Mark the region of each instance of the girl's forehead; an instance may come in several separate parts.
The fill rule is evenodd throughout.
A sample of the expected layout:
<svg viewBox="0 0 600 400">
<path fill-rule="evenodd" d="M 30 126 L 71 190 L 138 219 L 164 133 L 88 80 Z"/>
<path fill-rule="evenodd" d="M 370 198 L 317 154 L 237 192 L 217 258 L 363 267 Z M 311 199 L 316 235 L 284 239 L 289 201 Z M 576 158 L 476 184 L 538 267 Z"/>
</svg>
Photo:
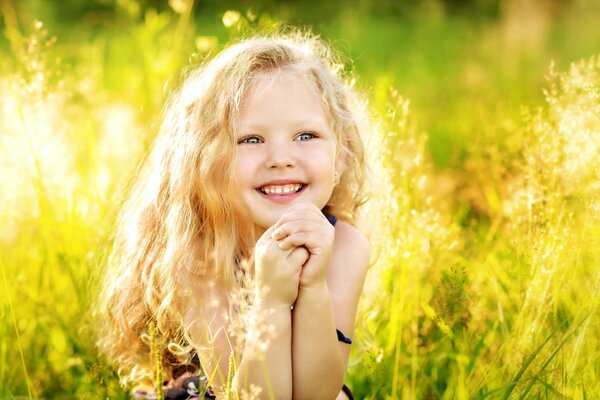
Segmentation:
<svg viewBox="0 0 600 400">
<path fill-rule="evenodd" d="M 301 121 L 326 130 L 333 130 L 333 119 L 324 95 L 319 88 L 312 73 L 307 70 L 297 70 L 289 68 L 282 68 L 274 70 L 259 72 L 250 78 L 241 95 L 240 101 L 237 106 L 233 124 L 233 131 L 238 133 L 243 130 L 262 125 L 268 121 L 272 122 L 284 120 L 288 123 L 302 125 Z"/>
<path fill-rule="evenodd" d="M 316 86 L 311 80 L 296 73 L 285 71 L 277 71 L 263 74 L 253 79 L 252 83 L 247 89 L 242 99 L 239 116 L 246 122 L 252 122 L 258 120 L 278 120 L 282 118 L 287 120 L 296 119 L 310 119 L 319 120 L 329 126 L 329 117 L 323 99 Z"/>
<path fill-rule="evenodd" d="M 307 91 L 312 95 L 317 95 L 320 99 L 321 95 L 315 83 L 308 74 L 303 74 L 300 72 L 287 69 L 276 69 L 276 70 L 261 72 L 257 73 L 249 82 L 244 93 L 243 99 L 247 101 L 249 97 L 255 97 L 259 96 L 264 92 L 273 88 L 277 89 L 284 86 L 289 88 L 291 86 L 295 89 L 299 89 Z"/>
</svg>

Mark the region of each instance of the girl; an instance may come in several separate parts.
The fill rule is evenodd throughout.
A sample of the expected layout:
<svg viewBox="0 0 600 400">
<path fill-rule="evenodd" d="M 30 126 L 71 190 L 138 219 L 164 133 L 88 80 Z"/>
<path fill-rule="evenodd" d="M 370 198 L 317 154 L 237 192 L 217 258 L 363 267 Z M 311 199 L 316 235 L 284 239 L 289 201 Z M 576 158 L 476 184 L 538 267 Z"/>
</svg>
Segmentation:
<svg viewBox="0 0 600 400">
<path fill-rule="evenodd" d="M 299 35 L 256 37 L 230 46 L 205 65 L 193 71 L 165 107 L 161 130 L 122 211 L 102 291 L 100 348 L 117 364 L 122 383 L 151 383 L 154 369 L 147 332 L 150 322 L 157 324 L 154 341 L 161 354 L 169 396 L 177 396 L 177 386 L 198 387 L 194 365 L 200 365 L 213 393 L 219 398 L 232 389 L 242 396 L 281 399 L 340 399 L 353 398 L 344 381 L 356 311 L 369 261 L 369 246 L 365 237 L 355 226 L 358 208 L 363 202 L 364 155 L 361 139 L 366 114 L 351 88 L 340 77 L 341 68 L 333 63 L 330 50 L 316 37 Z M 179 389 L 185 399 L 191 392 Z"/>
</svg>

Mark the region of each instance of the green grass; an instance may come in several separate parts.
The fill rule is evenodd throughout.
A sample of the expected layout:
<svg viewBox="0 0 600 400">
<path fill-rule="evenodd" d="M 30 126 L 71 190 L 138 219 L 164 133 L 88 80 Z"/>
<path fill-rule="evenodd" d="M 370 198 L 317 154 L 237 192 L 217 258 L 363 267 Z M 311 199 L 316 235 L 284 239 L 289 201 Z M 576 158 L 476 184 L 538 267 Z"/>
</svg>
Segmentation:
<svg viewBox="0 0 600 400">
<path fill-rule="evenodd" d="M 449 12 L 438 1 L 393 9 L 376 2 L 350 7 L 327 3 L 318 14 L 312 6 L 262 3 L 258 20 L 244 19 L 227 29 L 220 18 L 231 7 L 245 14 L 248 9 L 223 5 L 196 9 L 194 16 L 176 13 L 163 5 L 159 12 L 124 1 L 95 6 L 70 2 L 66 21 L 51 3 L 28 0 L 17 4 L 5 2 L 1 6 L 4 35 L 0 39 L 0 205 L 0 262 L 3 277 L 0 316 L 0 398 L 126 398 L 114 371 L 98 356 L 93 339 L 92 300 L 107 253 L 119 204 L 137 164 L 156 132 L 162 101 L 178 79 L 182 67 L 205 56 L 193 47 L 199 36 L 217 37 L 215 50 L 247 29 L 280 21 L 309 24 L 344 52 L 382 125 L 370 139 L 378 179 L 368 214 L 376 257 L 361 302 L 347 382 L 359 399 L 461 399 L 556 398 L 591 399 L 600 397 L 600 273 L 600 185 L 600 62 L 597 55 L 600 31 L 595 28 L 598 6 L 590 2 L 542 3 L 524 10 L 505 3 L 492 13 L 465 10 Z"/>
</svg>

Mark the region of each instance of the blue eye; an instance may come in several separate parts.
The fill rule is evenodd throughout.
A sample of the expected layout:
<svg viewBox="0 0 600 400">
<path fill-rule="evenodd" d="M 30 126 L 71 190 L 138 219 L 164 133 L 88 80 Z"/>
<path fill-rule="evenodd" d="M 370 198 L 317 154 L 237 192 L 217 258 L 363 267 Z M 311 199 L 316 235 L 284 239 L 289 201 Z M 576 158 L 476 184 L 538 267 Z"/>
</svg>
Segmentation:
<svg viewBox="0 0 600 400">
<path fill-rule="evenodd" d="M 317 137 L 314 133 L 310 132 L 302 132 L 297 136 L 297 140 L 302 141 L 306 141 Z"/>
<path fill-rule="evenodd" d="M 246 143 L 247 144 L 258 144 L 262 141 L 256 136 L 247 136 L 238 140 L 238 144 Z"/>
</svg>

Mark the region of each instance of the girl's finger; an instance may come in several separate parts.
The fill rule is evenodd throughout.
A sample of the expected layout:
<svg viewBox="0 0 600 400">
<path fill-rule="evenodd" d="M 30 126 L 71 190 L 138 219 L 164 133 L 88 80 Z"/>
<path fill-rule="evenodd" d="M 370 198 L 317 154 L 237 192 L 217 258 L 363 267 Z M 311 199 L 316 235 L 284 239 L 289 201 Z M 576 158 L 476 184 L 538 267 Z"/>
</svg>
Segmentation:
<svg viewBox="0 0 600 400">
<path fill-rule="evenodd" d="M 326 220 L 326 218 L 322 212 L 315 206 L 309 203 L 304 203 L 295 205 L 286 211 L 274 225 L 276 229 L 284 223 L 295 220 Z"/>
<path fill-rule="evenodd" d="M 257 242 L 262 242 L 270 238 L 271 238 L 272 233 L 275 229 L 275 226 L 271 226 L 264 232 L 258 240 Z"/>
<path fill-rule="evenodd" d="M 324 240 L 322 236 L 309 233 L 305 232 L 298 232 L 288 236 L 282 240 L 278 244 L 279 248 L 284 250 L 289 249 L 293 247 L 297 247 L 304 246 L 310 251 L 313 249 L 318 248 L 319 246 Z"/>
<path fill-rule="evenodd" d="M 297 221 L 293 221 L 287 222 L 272 231 L 271 238 L 276 241 L 281 240 L 290 235 L 294 233 L 302 231 L 311 232 L 316 232 L 320 231 L 324 229 L 324 225 L 320 222 L 304 220 L 299 220 Z"/>
<path fill-rule="evenodd" d="M 303 265 L 308 259 L 309 258 L 309 254 L 308 250 L 304 247 L 298 247 L 293 250 L 292 250 L 288 256 L 288 259 L 294 263 L 301 264 Z"/>
</svg>

